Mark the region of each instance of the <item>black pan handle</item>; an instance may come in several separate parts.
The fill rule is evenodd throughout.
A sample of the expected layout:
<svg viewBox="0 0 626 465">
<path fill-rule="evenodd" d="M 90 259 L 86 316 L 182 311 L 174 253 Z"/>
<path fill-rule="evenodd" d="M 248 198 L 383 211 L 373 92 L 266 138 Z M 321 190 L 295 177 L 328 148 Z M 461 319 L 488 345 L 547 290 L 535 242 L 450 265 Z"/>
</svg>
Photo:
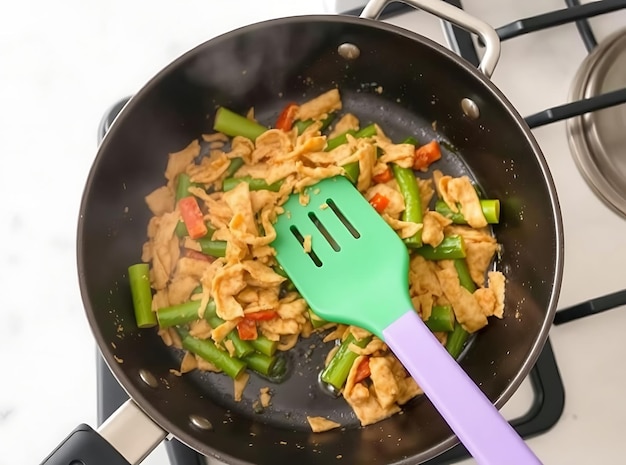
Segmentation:
<svg viewBox="0 0 626 465">
<path fill-rule="evenodd" d="M 134 401 L 128 400 L 103 423 L 97 431 L 82 423 L 64 439 L 61 443 L 40 465 L 135 465 L 141 462 L 165 437 L 167 433 L 162 429 L 140 409 Z"/>
<path fill-rule="evenodd" d="M 99 463 L 113 465 L 131 465 L 128 461 L 109 443 L 99 434 L 89 426 L 85 424 L 81 424 L 65 438 L 61 444 L 40 464 L 43 465 L 68 465 L 83 464 L 87 465 Z"/>
<path fill-rule="evenodd" d="M 414 8 L 426 11 L 467 31 L 476 34 L 485 46 L 485 50 L 478 66 L 479 70 L 488 77 L 492 75 L 500 56 L 500 39 L 497 33 L 493 27 L 466 12 L 462 9 L 440 0 L 401 0 Z M 367 19 L 377 19 L 388 4 L 397 0 L 369 0 L 359 17 Z"/>
</svg>

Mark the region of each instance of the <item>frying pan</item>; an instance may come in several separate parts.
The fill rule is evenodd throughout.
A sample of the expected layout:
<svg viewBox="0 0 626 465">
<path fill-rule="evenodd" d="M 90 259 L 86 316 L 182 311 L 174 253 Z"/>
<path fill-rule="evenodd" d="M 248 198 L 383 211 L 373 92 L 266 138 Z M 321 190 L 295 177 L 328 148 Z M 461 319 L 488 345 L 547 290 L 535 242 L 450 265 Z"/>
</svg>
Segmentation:
<svg viewBox="0 0 626 465">
<path fill-rule="evenodd" d="M 216 107 L 222 105 L 243 113 L 252 105 L 260 122 L 270 125 L 287 102 L 307 100 L 335 86 L 340 89 L 345 110 L 357 114 L 364 123 L 377 122 L 394 141 L 413 135 L 423 142 L 438 137 L 445 149 L 439 168 L 452 176 L 469 175 L 481 191 L 502 201 L 501 222 L 493 229 L 503 248 L 495 266 L 508 276 L 505 318 L 493 321 L 470 341 L 459 363 L 498 408 L 508 400 L 532 368 L 544 344 L 553 319 L 562 276 L 563 232 L 555 188 L 544 158 L 525 121 L 489 79 L 499 57 L 499 43 L 494 29 L 448 4 L 435 0 L 406 1 L 479 35 L 487 47 L 478 70 L 443 47 L 420 35 L 374 20 L 390 0 L 372 0 L 359 18 L 326 15 L 284 18 L 251 25 L 213 39 L 193 49 L 162 70 L 127 103 L 102 142 L 86 182 L 78 224 L 78 274 L 86 314 L 101 353 L 113 373 L 131 398 L 97 430 L 80 424 L 43 463 L 49 464 L 138 463 L 166 437 L 173 437 L 203 454 L 231 464 L 320 463 L 416 464 L 453 447 L 458 440 L 425 397 L 415 398 L 406 405 L 403 413 L 368 427 L 360 427 L 347 403 L 324 394 L 315 381 L 328 349 L 315 335 L 287 353 L 290 373 L 286 382 L 274 385 L 253 376 L 240 403 L 232 400 L 232 381 L 224 375 L 196 372 L 177 377 L 169 369 L 177 368 L 182 354 L 165 346 L 156 331 L 136 328 L 126 274 L 128 265 L 139 262 L 149 216 L 143 197 L 163 183 L 167 156 L 210 130 Z M 345 427 L 324 433 L 311 434 L 305 416 L 323 416 L 340 422 Z M 272 406 L 257 414 L 252 406 L 264 385 L 272 388 Z"/>
</svg>

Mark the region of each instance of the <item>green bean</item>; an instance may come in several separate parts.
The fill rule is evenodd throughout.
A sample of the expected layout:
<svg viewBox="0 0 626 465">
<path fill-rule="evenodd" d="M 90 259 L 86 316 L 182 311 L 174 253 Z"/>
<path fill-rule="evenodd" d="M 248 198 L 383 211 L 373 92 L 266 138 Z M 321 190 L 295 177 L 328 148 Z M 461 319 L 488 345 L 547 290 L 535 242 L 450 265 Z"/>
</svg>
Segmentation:
<svg viewBox="0 0 626 465">
<path fill-rule="evenodd" d="M 231 137 L 238 136 L 242 136 L 255 141 L 258 136 L 268 130 L 267 128 L 261 125 L 256 122 L 238 114 L 224 107 L 219 107 L 216 113 L 214 125 L 215 130 Z"/>
<path fill-rule="evenodd" d="M 329 323 L 329 322 L 321 318 L 316 314 L 314 313 L 312 309 L 308 308 L 309 319 L 312 324 L 313 328 L 319 328 Z"/>
<path fill-rule="evenodd" d="M 434 305 L 432 309 L 429 319 L 425 321 L 426 326 L 433 332 L 449 332 L 454 329 L 455 319 L 454 313 L 452 307 L 448 305 Z"/>
<path fill-rule="evenodd" d="M 351 162 L 346 164 L 342 166 L 345 172 L 345 176 L 354 184 L 356 184 L 358 180 L 359 174 L 360 173 L 359 162 L 355 161 L 356 162 Z"/>
<path fill-rule="evenodd" d="M 152 310 L 152 293 L 150 284 L 149 267 L 148 263 L 139 263 L 130 266 L 128 269 L 128 275 L 136 322 L 139 328 L 148 328 L 157 325 L 157 319 L 155 314 Z"/>
<path fill-rule="evenodd" d="M 302 134 L 310 125 L 314 123 L 314 119 L 309 119 L 304 121 L 298 120 L 294 122 L 294 127 L 296 127 L 298 135 Z M 336 116 L 336 113 L 330 113 L 323 121 L 322 119 L 322 124 L 320 128 L 320 132 L 326 130 L 334 120 Z"/>
<path fill-rule="evenodd" d="M 227 241 L 215 241 L 210 239 L 210 236 L 206 236 L 197 240 L 197 241 L 200 246 L 203 254 L 215 257 L 224 257 L 226 253 Z"/>
<path fill-rule="evenodd" d="M 175 233 L 178 237 L 182 238 L 189 235 L 188 231 L 184 222 L 185 221 L 180 220 L 179 221 L 176 226 Z"/>
<path fill-rule="evenodd" d="M 274 192 L 278 192 L 284 180 L 279 180 L 269 185 L 264 179 L 256 179 L 249 176 L 244 176 L 242 177 L 231 177 L 224 179 L 223 184 L 223 191 L 226 192 L 231 190 L 235 188 L 239 183 L 244 182 L 248 183 L 250 191 L 267 190 Z"/>
<path fill-rule="evenodd" d="M 314 123 L 314 119 L 309 119 L 304 121 L 300 120 L 296 120 L 294 123 L 294 126 L 297 130 L 297 134 L 299 135 L 303 133 L 306 129 Z"/>
<path fill-rule="evenodd" d="M 347 143 L 347 135 L 349 134 L 357 138 L 362 138 L 371 137 L 377 134 L 376 124 L 371 124 L 358 131 L 353 130 L 349 130 L 344 133 L 333 138 L 327 141 L 327 145 L 324 151 L 330 151 L 343 144 Z"/>
<path fill-rule="evenodd" d="M 460 354 L 467 340 L 469 334 L 461 325 L 458 321 L 456 321 L 452 333 L 450 333 L 446 342 L 446 349 L 452 357 L 457 358 Z M 472 293 L 476 290 L 476 285 L 472 279 L 465 259 L 455 259 L 454 263 L 459 279 L 460 285 Z"/>
<path fill-rule="evenodd" d="M 275 383 L 282 383 L 286 378 L 288 374 L 288 367 L 287 358 L 282 352 L 273 356 L 274 361 L 273 362 L 272 367 L 267 377 L 271 381 Z"/>
<path fill-rule="evenodd" d="M 256 351 L 266 355 L 270 356 L 274 355 L 278 347 L 278 341 L 273 341 L 262 335 L 259 335 L 256 339 L 247 341 L 252 345 Z"/>
<path fill-rule="evenodd" d="M 330 113 L 326 118 L 322 120 L 322 126 L 320 127 L 320 131 L 325 131 L 331 124 L 335 119 L 337 115 L 336 113 Z"/>
<path fill-rule="evenodd" d="M 289 279 L 289 277 L 283 268 L 279 265 L 276 265 L 272 267 L 272 268 L 275 273 L 285 278 Z"/>
<path fill-rule="evenodd" d="M 233 330 L 226 335 L 226 338 L 232 342 L 237 357 L 242 358 L 254 352 L 254 347 L 247 341 L 241 340 L 236 330 Z M 205 311 L 204 318 L 208 321 L 212 328 L 215 328 L 224 323 L 224 320 L 217 316 L 215 302 L 212 298 L 208 303 Z"/>
<path fill-rule="evenodd" d="M 273 369 L 274 365 L 276 362 L 276 357 L 263 354 L 255 351 L 242 358 L 249 368 L 265 376 L 271 376 Z"/>
<path fill-rule="evenodd" d="M 454 259 L 454 265 L 458 275 L 460 284 L 463 287 L 471 293 L 472 293 L 476 290 L 476 286 L 471 276 L 467 263 L 466 259 L 460 258 Z"/>
<path fill-rule="evenodd" d="M 357 340 L 351 332 L 342 342 L 339 348 L 321 374 L 321 380 L 326 383 L 332 386 L 337 390 L 341 389 L 345 383 L 350 370 L 354 362 L 359 355 L 348 348 L 353 343 L 359 347 L 364 348 L 371 340 L 371 336 L 365 337 L 361 339 Z"/>
<path fill-rule="evenodd" d="M 229 178 L 233 176 L 239 169 L 244 164 L 244 160 L 240 157 L 236 157 L 232 159 L 231 159 L 230 163 L 224 174 L 224 178 Z"/>
<path fill-rule="evenodd" d="M 469 335 L 467 331 L 462 327 L 460 323 L 455 322 L 453 331 L 449 334 L 446 343 L 445 347 L 449 354 L 454 358 L 456 358 L 460 355 Z"/>
<path fill-rule="evenodd" d="M 418 182 L 412 169 L 401 167 L 392 162 L 392 170 L 400 191 L 404 198 L 405 208 L 402 215 L 402 220 L 421 224 L 423 220 L 423 216 Z M 421 229 L 413 235 L 404 240 L 408 247 L 413 248 L 418 248 L 422 246 Z"/>
<path fill-rule="evenodd" d="M 236 329 L 230 332 L 226 337 L 226 339 L 231 341 L 234 347 L 235 355 L 239 358 L 243 358 L 254 352 L 254 347 L 247 341 L 241 339 L 238 334 Z"/>
<path fill-rule="evenodd" d="M 178 237 L 183 238 L 189 235 L 188 231 L 184 222 L 184 221 L 180 220 L 177 224 L 175 229 L 175 233 Z M 207 228 L 207 234 L 203 238 L 210 239 L 215 231 L 211 225 L 207 223 L 206 222 Z"/>
<path fill-rule="evenodd" d="M 180 304 L 161 308 L 156 311 L 156 314 L 158 321 L 160 328 L 166 328 L 174 326 L 183 325 L 199 319 L 198 312 L 201 302 L 200 300 L 193 300 Z"/>
<path fill-rule="evenodd" d="M 466 254 L 464 239 L 459 235 L 452 235 L 450 236 L 446 236 L 438 246 L 434 247 L 427 245 L 414 249 L 415 252 L 420 255 L 429 260 L 439 260 L 450 259 L 465 258 Z"/>
<path fill-rule="evenodd" d="M 232 357 L 224 350 L 219 349 L 213 341 L 209 339 L 199 339 L 184 333 L 181 338 L 183 348 L 191 352 L 212 363 L 233 379 L 237 378 L 246 368 L 246 363 L 239 359 Z"/>
<path fill-rule="evenodd" d="M 488 224 L 495 224 L 499 223 L 500 209 L 500 201 L 497 199 L 480 199 L 480 205 L 484 216 Z M 456 212 L 452 211 L 445 201 L 439 199 L 435 204 L 435 210 L 442 215 L 451 220 L 456 224 L 467 224 L 467 222 L 460 210 Z"/>
<path fill-rule="evenodd" d="M 189 175 L 183 172 L 178 175 L 177 180 L 175 196 L 175 201 L 177 204 L 179 200 L 190 195 L 188 190 L 192 185 Z"/>
<path fill-rule="evenodd" d="M 278 274 L 286 279 L 282 284 L 283 288 L 287 291 L 296 291 L 296 287 L 295 286 L 285 271 L 278 265 L 272 268 Z"/>
<path fill-rule="evenodd" d="M 410 144 L 416 146 L 419 144 L 418 140 L 414 137 L 413 136 L 409 136 L 401 143 L 406 144 Z"/>
</svg>

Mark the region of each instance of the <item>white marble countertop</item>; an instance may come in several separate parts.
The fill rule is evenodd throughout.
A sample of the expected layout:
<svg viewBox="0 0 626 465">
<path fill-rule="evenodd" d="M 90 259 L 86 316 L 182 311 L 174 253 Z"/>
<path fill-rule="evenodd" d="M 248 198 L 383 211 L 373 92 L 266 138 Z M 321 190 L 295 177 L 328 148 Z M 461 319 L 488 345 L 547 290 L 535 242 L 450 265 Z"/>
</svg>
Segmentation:
<svg viewBox="0 0 626 465">
<path fill-rule="evenodd" d="M 80 422 L 96 426 L 96 347 L 84 314 L 77 283 L 75 244 L 78 210 L 83 186 L 96 150 L 96 129 L 105 110 L 122 98 L 134 93 L 154 74 L 185 51 L 214 36 L 263 19 L 300 14 L 323 13 L 327 1 L 189 0 L 182 2 L 156 0 L 89 2 L 32 0 L 13 3 L 0 14 L 0 187 L 5 201 L 0 204 L 4 240 L 0 241 L 0 278 L 3 300 L 0 310 L 0 465 L 38 463 Z M 621 419 L 626 413 L 622 392 L 626 370 L 615 370 L 624 361 L 620 327 L 626 322 L 622 313 L 612 313 L 553 329 L 551 336 L 567 390 L 566 411 L 554 430 L 530 441 L 531 447 L 549 464 L 621 463 Z M 566 265 L 560 304 L 564 306 L 624 288 L 623 271 L 626 249 L 618 249 L 611 240 L 594 243 L 594 254 L 581 254 L 590 237 L 609 234 L 624 238 L 626 223 L 600 204 L 581 179 L 570 157 L 562 122 L 534 132 L 547 157 L 560 193 L 566 232 Z M 506 45 L 494 80 L 524 115 L 564 102 L 573 75 L 585 53 L 572 24 L 554 32 L 543 32 Z M 494 25 L 564 6 L 561 0 L 541 2 L 506 1 L 506 8 L 496 8 L 501 0 L 466 0 L 466 6 Z M 151 465 L 169 465 L 162 445 L 144 463 Z M 440 28 L 432 20 L 420 24 L 420 32 L 432 38 L 429 27 Z M 613 17 L 611 25 L 624 23 L 624 13 Z M 556 41 L 543 43 L 553 33 Z"/>
</svg>

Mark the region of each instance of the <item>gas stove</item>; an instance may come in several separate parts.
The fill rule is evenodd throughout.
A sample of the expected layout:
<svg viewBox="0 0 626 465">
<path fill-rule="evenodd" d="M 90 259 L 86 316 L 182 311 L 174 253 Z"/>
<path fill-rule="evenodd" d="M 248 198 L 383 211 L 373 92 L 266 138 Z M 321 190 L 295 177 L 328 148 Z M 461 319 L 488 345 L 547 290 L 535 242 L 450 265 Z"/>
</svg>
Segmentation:
<svg viewBox="0 0 626 465">
<path fill-rule="evenodd" d="M 558 310 L 548 342 L 528 378 L 501 411 L 546 464 L 619 463 L 623 461 L 621 447 L 621 420 L 626 414 L 626 402 L 621 402 L 622 387 L 626 380 L 621 361 L 626 351 L 621 344 L 621 329 L 626 323 L 626 294 L 622 271 L 626 258 L 626 249 L 619 241 L 626 233 L 626 157 L 626 52 L 626 1 L 609 0 L 580 4 L 577 0 L 533 2 L 518 2 L 514 0 L 446 0 L 495 27 L 502 41 L 502 55 L 492 79 L 526 119 L 541 147 L 556 183 L 563 215 L 565 238 L 565 269 Z M 382 14 L 380 19 L 421 34 L 451 48 L 476 66 L 482 53 L 481 44 L 468 33 L 402 3 L 391 3 Z M 98 357 L 98 421 L 102 422 L 126 399 L 126 395 L 112 376 L 102 359 Z M 146 463 L 181 465 L 219 464 L 215 460 L 202 457 L 172 438 L 164 443 L 164 450 L 147 459 Z M 324 13 L 358 15 L 366 2 L 357 0 L 324 1 Z M 431 464 L 474 463 L 460 445 L 426 463 Z M 127 100 L 122 98 L 106 112 L 99 128 L 99 138 L 103 136 Z"/>
</svg>

